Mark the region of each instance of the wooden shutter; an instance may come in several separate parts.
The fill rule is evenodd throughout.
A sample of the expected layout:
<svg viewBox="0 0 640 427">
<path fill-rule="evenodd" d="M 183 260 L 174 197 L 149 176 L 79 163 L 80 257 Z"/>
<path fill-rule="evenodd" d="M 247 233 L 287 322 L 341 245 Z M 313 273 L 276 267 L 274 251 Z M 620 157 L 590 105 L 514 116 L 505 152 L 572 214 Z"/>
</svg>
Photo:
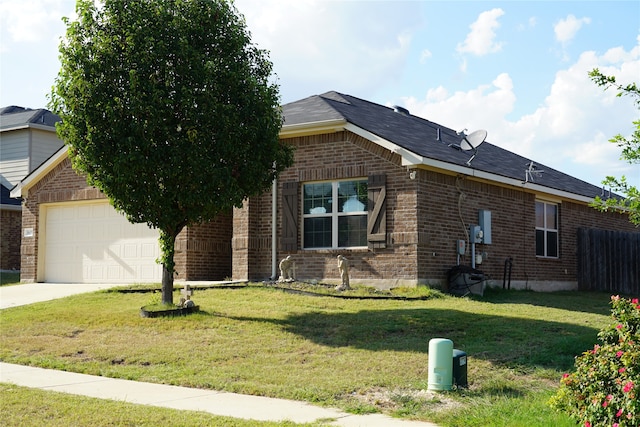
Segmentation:
<svg viewBox="0 0 640 427">
<path fill-rule="evenodd" d="M 368 177 L 368 211 L 367 240 L 369 249 L 386 248 L 386 175 L 372 175 Z"/>
<path fill-rule="evenodd" d="M 282 251 L 293 251 L 297 250 L 298 236 L 298 182 L 284 182 L 282 190 L 282 224 L 281 247 Z"/>
</svg>

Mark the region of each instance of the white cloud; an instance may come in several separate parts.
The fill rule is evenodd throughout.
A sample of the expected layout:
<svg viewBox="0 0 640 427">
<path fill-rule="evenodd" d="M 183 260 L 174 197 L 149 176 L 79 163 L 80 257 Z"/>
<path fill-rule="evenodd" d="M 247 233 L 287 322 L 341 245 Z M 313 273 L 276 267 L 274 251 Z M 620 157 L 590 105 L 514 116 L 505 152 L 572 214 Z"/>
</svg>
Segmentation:
<svg viewBox="0 0 640 427">
<path fill-rule="evenodd" d="M 432 52 L 427 49 L 425 49 L 421 52 L 420 59 L 420 63 L 425 63 L 428 59 L 432 57 Z"/>
<path fill-rule="evenodd" d="M 467 92 L 460 91 L 450 94 L 443 86 L 427 91 L 426 100 L 420 100 L 414 97 L 403 98 L 403 102 L 412 113 L 451 128 L 458 129 L 466 128 L 471 131 L 481 128 L 489 130 L 498 128 L 503 125 L 503 117 L 510 113 L 513 109 L 516 99 L 511 78 L 508 74 L 504 73 L 497 76 L 490 85 L 483 85 Z"/>
<path fill-rule="evenodd" d="M 566 19 L 558 21 L 554 26 L 554 31 L 556 40 L 564 45 L 571 41 L 575 36 L 582 26 L 584 24 L 590 24 L 591 18 L 585 17 L 579 19 L 574 16 L 575 15 L 569 14 Z"/>
<path fill-rule="evenodd" d="M 502 47 L 502 43 L 495 42 L 496 35 L 495 30 L 499 28 L 500 24 L 497 19 L 505 13 L 501 8 L 495 8 L 491 10 L 483 12 L 479 15 L 477 20 L 470 25 L 471 30 L 468 34 L 464 42 L 458 44 L 456 51 L 461 54 L 468 53 L 478 56 L 483 56 L 487 54 L 499 51 Z"/>
<path fill-rule="evenodd" d="M 73 11 L 73 1 L 65 0 L 24 0 L 20 1 L 10 0 L 1 0 L 0 5 L 0 26 L 2 30 L 2 39 L 8 38 L 14 42 L 39 42 L 53 39 L 57 41 L 57 36 L 62 35 L 64 28 L 61 18 L 69 9 Z M 7 51 L 6 42 L 2 42 L 2 50 Z"/>
<path fill-rule="evenodd" d="M 413 2 L 361 2 L 298 0 L 236 0 L 236 8 L 245 15 L 254 43 L 270 51 L 274 69 L 281 79 L 287 81 L 287 86 L 281 88 L 285 102 L 330 90 L 341 90 L 355 95 L 376 89 L 383 84 L 400 78 L 412 39 L 412 31 L 421 21 L 420 4 Z"/>
<path fill-rule="evenodd" d="M 442 86 L 429 90 L 423 100 L 411 97 L 402 100 L 404 105 L 414 114 L 454 129 L 487 129 L 489 142 L 597 185 L 607 175 L 626 175 L 634 185 L 640 185 L 640 172 L 637 165 L 630 165 L 619 160 L 621 150 L 608 140 L 616 134 L 630 135 L 633 130 L 632 120 L 637 119 L 638 111 L 629 97 L 617 97 L 614 90 L 603 91 L 589 79 L 588 72 L 597 66 L 604 74 L 616 76 L 620 84 L 635 82 L 640 74 L 640 45 L 626 51 L 621 48 L 613 48 L 601 55 L 588 51 L 583 53 L 575 63 L 557 72 L 553 83 L 543 103 L 534 111 L 513 119 L 506 118 L 513 110 L 516 100 L 512 78 L 506 73 L 499 74 L 490 85 L 481 85 L 471 90 L 452 93 Z"/>
<path fill-rule="evenodd" d="M 529 18 L 526 24 L 522 23 L 518 25 L 518 30 L 520 31 L 524 31 L 528 29 L 531 29 L 535 27 L 537 23 L 537 18 L 534 16 Z"/>
</svg>

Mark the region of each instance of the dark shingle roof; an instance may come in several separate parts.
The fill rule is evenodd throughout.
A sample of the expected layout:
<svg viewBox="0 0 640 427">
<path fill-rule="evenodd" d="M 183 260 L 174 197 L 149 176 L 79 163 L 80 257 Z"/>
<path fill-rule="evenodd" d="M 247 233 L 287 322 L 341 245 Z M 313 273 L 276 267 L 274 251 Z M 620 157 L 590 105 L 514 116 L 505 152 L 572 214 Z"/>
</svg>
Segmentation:
<svg viewBox="0 0 640 427">
<path fill-rule="evenodd" d="M 459 151 L 448 145 L 459 145 L 462 137 L 453 130 L 422 118 L 398 112 L 391 108 L 360 99 L 355 97 L 334 92 L 328 92 L 283 105 L 285 125 L 291 125 L 338 119 L 342 119 L 412 152 L 421 156 L 459 166 L 466 167 L 472 152 Z M 478 153 L 470 167 L 477 170 L 521 181 L 525 181 L 525 172 L 532 160 L 521 156 L 487 142 L 478 148 Z M 535 179 L 535 184 L 591 198 L 601 194 L 601 188 L 534 161 L 538 170 L 544 170 L 543 176 Z"/>
<path fill-rule="evenodd" d="M 21 199 L 11 198 L 10 195 L 10 189 L 9 189 L 3 185 L 0 185 L 0 204 L 3 205 L 9 205 L 20 206 L 21 204 Z"/>
<path fill-rule="evenodd" d="M 6 107 L 0 108 L 0 129 L 4 129 L 27 124 L 37 124 L 51 127 L 55 127 L 55 123 L 61 120 L 60 117 L 45 109 L 33 109 L 14 106 L 10 106 Z"/>
</svg>

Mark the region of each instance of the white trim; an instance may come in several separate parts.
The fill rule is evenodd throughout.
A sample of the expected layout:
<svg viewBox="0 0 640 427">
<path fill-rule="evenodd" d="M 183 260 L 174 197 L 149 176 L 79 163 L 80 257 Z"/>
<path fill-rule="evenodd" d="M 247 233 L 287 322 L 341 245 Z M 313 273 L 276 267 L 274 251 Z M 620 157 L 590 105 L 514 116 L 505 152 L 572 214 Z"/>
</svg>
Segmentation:
<svg viewBox="0 0 640 427">
<path fill-rule="evenodd" d="M 307 181 L 302 183 L 301 206 L 302 204 L 302 222 L 301 226 L 302 246 L 303 250 L 320 250 L 327 249 L 331 250 L 342 249 L 350 249 L 366 248 L 366 246 L 339 246 L 339 218 L 351 216 L 364 217 L 368 217 L 368 212 L 364 204 L 364 211 L 344 212 L 340 212 L 338 207 L 339 193 L 339 184 L 345 182 L 367 182 L 367 177 L 362 178 L 350 178 L 334 180 Z M 304 213 L 304 204 L 305 196 L 304 189 L 305 185 L 312 185 L 315 184 L 331 184 L 331 197 L 332 211 L 319 214 L 309 213 Z M 305 219 L 313 219 L 316 218 L 330 218 L 331 222 L 331 247 L 306 247 L 304 240 L 305 233 L 304 228 Z"/>
<path fill-rule="evenodd" d="M 536 204 L 536 224 L 535 231 L 542 231 L 544 239 L 543 244 L 544 255 L 538 255 L 537 236 L 536 237 L 536 258 L 543 259 L 550 259 L 552 260 L 560 258 L 560 229 L 559 209 L 560 203 L 555 202 L 551 202 L 536 198 L 535 202 Z M 555 206 L 555 213 L 554 217 L 555 221 L 555 228 L 549 227 L 547 223 L 547 206 Z M 555 256 L 547 254 L 549 246 L 548 241 L 549 233 L 555 233 L 555 238 L 556 242 L 555 245 L 557 253 Z M 543 206 L 543 226 L 537 226 L 537 203 L 541 203 Z"/>
<path fill-rule="evenodd" d="M 46 125 L 35 123 L 25 123 L 4 128 L 0 128 L 0 132 L 5 132 L 31 128 L 41 130 L 54 132 L 55 134 L 56 130 L 55 125 L 53 126 Z"/>
<path fill-rule="evenodd" d="M 64 145 L 46 161 L 37 168 L 19 183 L 11 190 L 10 195 L 13 198 L 21 197 L 26 198 L 28 197 L 28 190 L 34 185 L 43 177 L 60 163 L 68 157 L 68 151 L 66 145 Z"/>
<path fill-rule="evenodd" d="M 562 200 L 558 198 L 550 197 L 546 195 L 541 195 L 543 196 L 536 196 L 536 201 L 538 201 L 548 203 L 554 203 L 560 205 L 562 204 Z"/>
</svg>

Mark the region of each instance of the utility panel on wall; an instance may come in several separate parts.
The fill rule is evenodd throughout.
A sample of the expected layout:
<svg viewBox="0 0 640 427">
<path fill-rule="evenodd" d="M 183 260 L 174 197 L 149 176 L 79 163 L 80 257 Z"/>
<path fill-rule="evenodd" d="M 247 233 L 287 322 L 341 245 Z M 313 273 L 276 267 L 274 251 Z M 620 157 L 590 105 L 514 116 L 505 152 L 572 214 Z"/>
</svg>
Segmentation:
<svg viewBox="0 0 640 427">
<path fill-rule="evenodd" d="M 478 221 L 480 227 L 483 232 L 483 236 L 482 243 L 487 244 L 492 244 L 491 237 L 491 211 L 485 210 L 480 210 L 479 213 L 479 223 Z"/>
</svg>

